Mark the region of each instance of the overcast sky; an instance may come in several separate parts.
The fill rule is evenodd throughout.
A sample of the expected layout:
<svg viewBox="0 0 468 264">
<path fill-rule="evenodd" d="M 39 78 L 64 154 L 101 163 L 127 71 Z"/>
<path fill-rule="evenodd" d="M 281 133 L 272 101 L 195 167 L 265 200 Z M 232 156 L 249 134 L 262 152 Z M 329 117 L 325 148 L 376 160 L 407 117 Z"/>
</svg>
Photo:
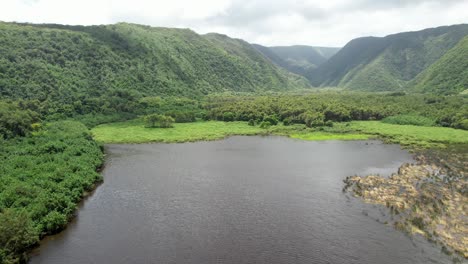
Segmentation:
<svg viewBox="0 0 468 264">
<path fill-rule="evenodd" d="M 5 21 L 90 25 L 97 24 L 109 24 L 119 22 L 129 22 L 157 26 L 190 28 L 199 33 L 217 32 L 244 39 L 250 42 L 266 45 L 285 45 L 300 44 L 322 46 L 342 46 L 354 38 L 364 36 L 381 36 L 404 31 L 409 31 L 444 25 L 468 23 L 468 0 L 288 0 L 120 0 L 0 0 L 0 20 Z"/>
</svg>

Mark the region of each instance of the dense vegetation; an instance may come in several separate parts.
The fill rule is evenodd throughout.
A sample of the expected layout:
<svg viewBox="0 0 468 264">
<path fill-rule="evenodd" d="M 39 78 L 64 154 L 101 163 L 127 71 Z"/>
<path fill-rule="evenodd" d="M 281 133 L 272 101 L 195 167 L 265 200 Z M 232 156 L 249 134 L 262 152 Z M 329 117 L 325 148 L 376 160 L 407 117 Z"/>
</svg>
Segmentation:
<svg viewBox="0 0 468 264">
<path fill-rule="evenodd" d="M 465 36 L 455 47 L 448 51 L 445 55 L 424 71 L 417 76 L 413 82 L 415 91 L 435 93 L 441 94 L 458 93 L 465 92 L 468 88 L 468 36 Z"/>
<path fill-rule="evenodd" d="M 437 61 L 463 38 L 468 35 L 468 25 L 455 25 L 430 29 L 414 32 L 399 33 L 382 38 L 372 37 L 359 38 L 351 41 L 329 60 L 307 75 L 308 78 L 314 86 L 338 86 L 356 90 L 379 91 L 412 90 L 408 83 L 424 70 Z M 452 70 L 451 64 L 446 71 L 445 78 L 451 81 L 443 82 L 439 85 L 444 85 L 443 90 L 439 90 L 432 88 L 427 89 L 447 94 L 460 92 L 461 79 L 467 78 L 458 74 L 464 70 L 463 66 L 467 59 L 462 53 L 452 52 L 452 56 L 439 63 L 447 66 L 448 61 L 452 61 L 459 65 Z M 425 87 L 427 81 L 424 80 L 421 86 Z"/>
<path fill-rule="evenodd" d="M 464 129 L 468 129 L 467 123 L 468 117 L 468 105 L 466 97 L 458 96 L 437 97 L 430 95 L 406 95 L 398 93 L 386 94 L 320 92 L 306 95 L 302 94 L 298 95 L 291 94 L 255 96 L 210 96 L 205 106 L 207 110 L 207 118 L 215 120 L 224 120 L 224 113 L 233 113 L 233 120 L 248 121 L 252 119 L 261 122 L 266 117 L 274 115 L 281 121 L 287 124 L 305 124 L 310 127 L 328 125 L 332 122 L 339 122 L 355 120 L 380 120 L 387 117 L 405 114 L 409 114 L 436 121 L 436 125 Z"/>
<path fill-rule="evenodd" d="M 312 92 L 294 88 L 310 88 L 307 80 L 286 70 L 306 75 L 319 85 L 332 85 L 371 90 L 403 89 L 410 80 L 419 73 L 413 84 L 415 91 L 457 94 L 466 89 L 466 37 L 459 41 L 468 31 L 468 26 L 462 25 L 394 35 L 384 38 L 365 38 L 352 41 L 329 61 L 325 62 L 337 50 L 311 47 L 255 47 L 243 41 L 218 34 L 199 35 L 190 30 L 149 27 L 124 23 L 102 26 L 29 25 L 0 22 L 0 181 L 0 263 L 17 263 L 25 260 L 25 253 L 44 235 L 56 232 L 63 228 L 73 214 L 79 200 L 100 178 L 96 170 L 102 163 L 102 152 L 87 129 L 91 127 L 97 142 L 175 142 L 217 139 L 230 135 L 277 134 L 303 139 L 363 139 L 379 135 L 404 144 L 465 143 L 468 126 L 468 97 L 461 95 L 408 94 L 404 93 Z M 314 75 L 307 75 L 311 69 L 321 64 Z"/>
<path fill-rule="evenodd" d="M 102 178 L 95 170 L 102 164 L 102 153 L 100 148 L 92 139 L 86 127 L 78 122 L 64 121 L 48 124 L 42 129 L 27 136 L 8 140 L 0 140 L 0 158 L 1 162 L 0 173 L 0 263 L 15 263 L 24 261 L 26 257 L 25 252 L 37 243 L 42 235 L 55 233 L 65 227 L 85 192 L 92 190 L 93 185 Z"/>
<path fill-rule="evenodd" d="M 80 108 L 72 104 L 89 103 L 102 100 L 120 93 L 155 95 L 199 96 L 204 94 L 229 90 L 236 91 L 285 90 L 299 87 L 308 87 L 307 81 L 289 73 L 273 64 L 250 45 L 243 41 L 216 34 L 199 35 L 189 29 L 179 29 L 159 28 L 123 23 L 113 25 L 97 26 L 30 25 L 7 23 L 0 23 L 0 95 L 7 98 L 36 99 L 42 102 L 47 100 L 53 109 L 58 102 Z"/>
<path fill-rule="evenodd" d="M 390 116 L 383 119 L 382 122 L 392 124 L 406 125 L 425 126 L 435 126 L 437 122 L 433 119 L 426 117 L 415 115 L 397 115 L 395 116 Z"/>
</svg>

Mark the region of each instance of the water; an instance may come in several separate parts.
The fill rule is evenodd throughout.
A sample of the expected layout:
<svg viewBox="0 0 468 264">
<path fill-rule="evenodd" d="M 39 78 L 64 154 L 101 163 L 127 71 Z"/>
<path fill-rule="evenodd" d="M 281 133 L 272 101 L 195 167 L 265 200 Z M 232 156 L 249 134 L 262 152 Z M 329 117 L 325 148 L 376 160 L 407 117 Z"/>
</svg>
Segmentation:
<svg viewBox="0 0 468 264">
<path fill-rule="evenodd" d="M 391 174 L 404 162 L 412 162 L 411 155 L 396 145 L 385 145 L 377 141 L 342 141 L 310 142 L 278 137 L 232 137 L 221 141 L 173 144 L 110 145 L 106 147 L 107 161 L 103 174 L 105 182 L 83 204 L 77 217 L 64 232 L 43 241 L 31 260 L 32 264 L 117 263 L 302 263 L 377 263 L 381 264 L 408 263 L 450 263 L 449 258 L 441 253 L 440 249 L 419 237 L 411 238 L 383 223 L 385 210 L 377 206 L 366 204 L 342 192 L 344 178 L 350 175 L 368 173 Z"/>
</svg>

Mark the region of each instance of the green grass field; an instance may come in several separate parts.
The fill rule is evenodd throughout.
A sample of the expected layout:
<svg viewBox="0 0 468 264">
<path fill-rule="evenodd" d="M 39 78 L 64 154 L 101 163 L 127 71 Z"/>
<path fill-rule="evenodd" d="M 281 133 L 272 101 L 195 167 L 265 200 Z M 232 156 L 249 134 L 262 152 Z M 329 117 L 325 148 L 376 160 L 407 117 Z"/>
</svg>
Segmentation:
<svg viewBox="0 0 468 264">
<path fill-rule="evenodd" d="M 468 144 L 468 131 L 439 127 L 423 127 L 419 126 L 386 124 L 378 121 L 358 121 L 346 123 L 338 123 L 324 131 L 315 131 L 311 129 L 304 129 L 304 125 L 290 126 L 274 126 L 267 130 L 254 126 L 250 126 L 245 122 L 229 122 L 213 121 L 189 123 L 176 123 L 173 128 L 146 128 L 141 120 L 132 120 L 130 121 L 100 125 L 92 129 L 92 133 L 97 142 L 108 143 L 135 143 L 158 142 L 170 143 L 220 139 L 232 135 L 247 135 L 270 134 L 282 135 L 304 140 L 365 140 L 371 138 L 383 138 L 390 142 L 397 143 L 407 146 L 432 147 L 440 146 L 451 143 L 460 144 Z"/>
<path fill-rule="evenodd" d="M 92 133 L 98 142 L 107 143 L 134 143 L 157 142 L 163 142 L 168 143 L 210 140 L 220 139 L 230 135 L 253 135 L 267 132 L 257 126 L 250 126 L 245 122 L 226 122 L 214 121 L 187 123 L 176 123 L 173 128 L 145 128 L 143 122 L 137 120 L 106 124 L 98 126 L 92 129 Z"/>
<path fill-rule="evenodd" d="M 442 127 L 427 127 L 408 125 L 402 125 L 388 124 L 377 121 L 353 121 L 355 122 L 350 122 L 346 129 L 367 134 L 379 136 L 389 140 L 389 141 L 403 145 L 414 145 L 424 147 L 440 146 L 444 144 L 468 144 L 468 131 L 457 129 Z M 338 124 L 342 127 L 344 125 Z"/>
<path fill-rule="evenodd" d="M 372 136 L 364 134 L 348 133 L 335 133 L 316 131 L 318 132 L 303 133 L 293 134 L 289 135 L 289 137 L 297 139 L 306 140 L 316 141 L 331 140 L 365 140 L 370 138 Z"/>
</svg>

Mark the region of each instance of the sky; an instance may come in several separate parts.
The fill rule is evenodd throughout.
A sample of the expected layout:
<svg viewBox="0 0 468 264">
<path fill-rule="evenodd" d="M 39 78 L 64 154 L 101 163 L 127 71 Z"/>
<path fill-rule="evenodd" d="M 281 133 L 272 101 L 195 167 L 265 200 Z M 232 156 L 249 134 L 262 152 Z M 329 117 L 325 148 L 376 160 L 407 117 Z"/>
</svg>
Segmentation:
<svg viewBox="0 0 468 264">
<path fill-rule="evenodd" d="M 75 25 L 93 25 L 126 22 L 165 27 L 189 28 L 201 34 L 215 32 L 224 34 L 251 42 L 269 46 L 286 45 L 308 45 L 341 47 L 353 38 L 367 36 L 381 36 L 406 31 L 420 30 L 426 28 L 453 24 L 468 23 L 468 0 L 185 0 L 24 0 L 0 0 L 0 21 L 42 23 L 53 23 Z"/>
</svg>

